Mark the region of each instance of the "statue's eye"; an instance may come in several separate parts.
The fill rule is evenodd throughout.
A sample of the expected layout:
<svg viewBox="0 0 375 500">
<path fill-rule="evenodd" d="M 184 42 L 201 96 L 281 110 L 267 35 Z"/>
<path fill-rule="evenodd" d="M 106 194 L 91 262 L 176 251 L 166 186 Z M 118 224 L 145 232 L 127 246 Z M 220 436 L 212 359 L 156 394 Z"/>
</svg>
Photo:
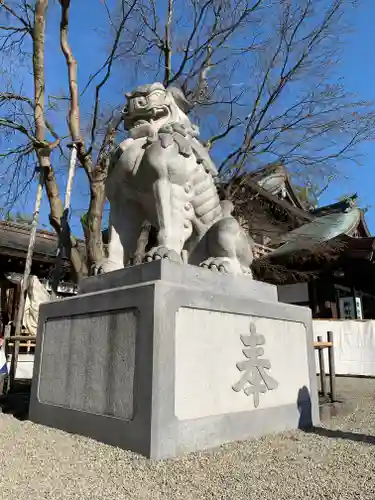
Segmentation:
<svg viewBox="0 0 375 500">
<path fill-rule="evenodd" d="M 165 94 L 161 91 L 155 91 L 157 92 L 153 92 L 149 97 L 151 99 L 159 99 L 163 97 L 164 95 Z"/>
</svg>

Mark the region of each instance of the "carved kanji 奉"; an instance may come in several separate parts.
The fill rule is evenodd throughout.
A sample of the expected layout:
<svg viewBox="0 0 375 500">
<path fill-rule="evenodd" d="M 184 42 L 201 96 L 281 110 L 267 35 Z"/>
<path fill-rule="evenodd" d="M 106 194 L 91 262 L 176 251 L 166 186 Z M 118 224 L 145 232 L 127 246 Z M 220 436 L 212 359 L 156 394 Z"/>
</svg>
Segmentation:
<svg viewBox="0 0 375 500">
<path fill-rule="evenodd" d="M 271 362 L 267 359 L 260 359 L 264 354 L 264 350 L 261 346 L 265 344 L 265 339 L 263 335 L 257 334 L 255 324 L 251 322 L 250 327 L 250 335 L 245 336 L 241 335 L 241 341 L 246 348 L 242 350 L 247 359 L 237 363 L 237 368 L 243 373 L 239 381 L 233 385 L 233 389 L 237 392 L 243 390 L 246 395 L 253 395 L 254 404 L 255 408 L 259 406 L 259 397 L 261 393 L 265 393 L 269 390 L 275 390 L 278 386 L 278 382 L 265 372 L 271 368 Z"/>
</svg>

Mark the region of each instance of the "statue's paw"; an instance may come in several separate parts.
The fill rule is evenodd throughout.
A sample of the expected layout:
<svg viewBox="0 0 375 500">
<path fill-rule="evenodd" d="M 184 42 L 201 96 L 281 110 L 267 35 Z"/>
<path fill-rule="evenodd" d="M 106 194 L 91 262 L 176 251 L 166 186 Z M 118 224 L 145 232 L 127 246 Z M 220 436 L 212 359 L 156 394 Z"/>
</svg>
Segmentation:
<svg viewBox="0 0 375 500">
<path fill-rule="evenodd" d="M 97 275 L 106 273 L 117 270 L 123 268 L 123 265 L 119 264 L 108 259 L 105 259 L 100 262 L 95 264 L 91 267 L 91 275 Z"/>
<path fill-rule="evenodd" d="M 153 248 L 146 254 L 145 259 L 146 262 L 150 262 L 154 260 L 158 260 L 165 259 L 180 263 L 182 261 L 181 257 L 176 251 L 164 246 L 159 246 Z"/>
<path fill-rule="evenodd" d="M 253 274 L 251 269 L 250 267 L 242 266 L 241 267 L 242 274 L 248 277 L 253 278 Z"/>
<path fill-rule="evenodd" d="M 244 274 L 242 267 L 237 259 L 228 258 L 224 257 L 210 258 L 201 263 L 201 267 L 209 269 L 216 272 L 239 275 Z"/>
<path fill-rule="evenodd" d="M 96 276 L 102 274 L 106 273 L 105 272 L 103 268 L 100 264 L 95 264 L 91 267 L 90 272 L 90 276 Z"/>
</svg>

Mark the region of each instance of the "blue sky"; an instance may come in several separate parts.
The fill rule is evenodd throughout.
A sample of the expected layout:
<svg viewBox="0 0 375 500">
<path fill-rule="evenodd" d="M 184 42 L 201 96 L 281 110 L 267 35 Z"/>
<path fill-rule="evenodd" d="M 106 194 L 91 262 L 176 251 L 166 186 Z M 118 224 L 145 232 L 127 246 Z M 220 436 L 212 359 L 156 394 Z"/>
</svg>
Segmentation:
<svg viewBox="0 0 375 500">
<path fill-rule="evenodd" d="M 375 14 L 375 4 L 373 0 L 361 0 L 355 16 L 352 21 L 355 32 L 351 37 L 350 42 L 345 44 L 342 60 L 341 72 L 348 90 L 357 94 L 362 98 L 371 101 L 375 100 L 375 61 L 374 57 L 375 33 L 372 22 Z M 346 172 L 347 177 L 335 182 L 324 194 L 320 200 L 320 204 L 328 204 L 340 197 L 343 193 L 347 194 L 357 192 L 360 198 L 360 206 L 369 206 L 366 218 L 371 233 L 375 235 L 375 142 L 368 142 L 360 148 L 364 156 L 361 160 L 362 166 L 358 167 L 353 166 L 351 170 Z"/>
<path fill-rule="evenodd" d="M 374 0 L 361 0 L 352 18 L 354 32 L 344 47 L 340 72 L 343 77 L 347 90 L 356 94 L 362 99 L 375 100 L 375 63 L 373 55 L 375 44 L 375 33 L 372 22 L 375 12 Z M 98 1 L 90 0 L 90 16 L 87 16 L 87 4 L 83 1 L 72 4 L 70 40 L 79 63 L 79 80 L 82 90 L 82 83 L 87 81 L 91 70 L 98 67 L 104 56 L 102 44 L 106 42 L 105 33 L 101 30 L 103 19 L 103 5 Z M 375 202 L 372 208 L 375 182 L 375 173 L 373 169 L 373 163 L 375 159 L 375 143 L 367 143 L 361 147 L 362 158 L 360 167 L 353 166 L 323 194 L 320 200 L 321 205 L 335 202 L 343 194 L 358 193 L 361 206 L 370 206 L 366 216 L 371 233 L 375 233 Z M 59 48 L 58 30 L 59 20 L 58 12 L 53 8 L 49 15 L 48 24 L 46 56 L 47 93 L 58 94 L 61 88 L 65 87 L 66 77 L 65 63 Z M 81 234 L 79 216 L 84 213 L 88 200 L 85 194 L 87 186 L 83 178 L 83 173 L 80 169 L 76 176 L 74 190 L 72 228 L 77 235 Z M 103 101 L 123 104 L 123 93 L 127 88 L 130 77 L 125 66 L 117 74 L 117 81 L 112 82 L 103 95 Z M 35 186 L 23 201 L 20 208 L 25 212 L 32 212 L 33 201 Z M 48 217 L 49 210 L 47 201 L 44 197 L 41 214 L 41 224 L 49 228 Z M 63 130 L 65 118 L 63 116 L 55 121 L 56 128 Z M 60 172 L 60 188 L 64 190 L 64 172 Z M 123 82 L 118 79 L 123 73 Z M 96 25 L 96 32 L 91 31 Z"/>
</svg>

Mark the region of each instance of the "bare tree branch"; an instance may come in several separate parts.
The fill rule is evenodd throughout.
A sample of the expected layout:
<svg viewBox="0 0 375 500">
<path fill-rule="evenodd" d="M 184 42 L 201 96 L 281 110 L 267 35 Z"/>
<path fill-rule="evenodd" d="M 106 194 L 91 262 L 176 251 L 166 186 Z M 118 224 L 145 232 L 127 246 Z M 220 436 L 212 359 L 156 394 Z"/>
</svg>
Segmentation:
<svg viewBox="0 0 375 500">
<path fill-rule="evenodd" d="M 0 8 L 2 8 L 13 17 L 18 20 L 31 37 L 33 37 L 33 29 L 28 18 L 24 18 L 13 9 L 9 4 L 9 3 L 4 0 L 0 0 Z M 17 32 L 19 29 L 18 27 Z"/>
<path fill-rule="evenodd" d="M 105 74 L 101 81 L 97 84 L 95 91 L 95 95 L 94 108 L 91 129 L 91 142 L 90 147 L 88 152 L 91 153 L 94 143 L 98 117 L 99 105 L 100 92 L 102 88 L 110 78 L 112 67 L 115 59 L 121 36 L 124 30 L 125 25 L 133 11 L 137 3 L 137 0 L 133 0 L 129 6 L 127 10 L 125 10 L 126 1 L 122 0 L 122 18 L 120 23 L 115 32 L 115 36 L 109 56 L 105 64 L 106 70 Z"/>
<path fill-rule="evenodd" d="M 68 41 L 68 32 L 69 16 L 70 0 L 60 0 L 61 10 L 60 35 L 60 41 L 61 49 L 65 57 L 68 70 L 68 77 L 70 97 L 68 121 L 70 132 L 73 140 L 81 146 L 80 154 L 84 156 L 84 152 L 82 149 L 83 139 L 81 135 L 80 122 L 79 96 L 77 78 L 77 64 Z M 83 165 L 90 173 L 90 165 L 83 161 Z"/>
<path fill-rule="evenodd" d="M 171 79 L 172 69 L 172 48 L 171 31 L 173 15 L 173 6 L 174 0 L 168 0 L 168 7 L 166 19 L 165 30 L 165 36 L 163 44 L 165 73 L 164 74 L 164 82 L 167 86 Z"/>
</svg>

